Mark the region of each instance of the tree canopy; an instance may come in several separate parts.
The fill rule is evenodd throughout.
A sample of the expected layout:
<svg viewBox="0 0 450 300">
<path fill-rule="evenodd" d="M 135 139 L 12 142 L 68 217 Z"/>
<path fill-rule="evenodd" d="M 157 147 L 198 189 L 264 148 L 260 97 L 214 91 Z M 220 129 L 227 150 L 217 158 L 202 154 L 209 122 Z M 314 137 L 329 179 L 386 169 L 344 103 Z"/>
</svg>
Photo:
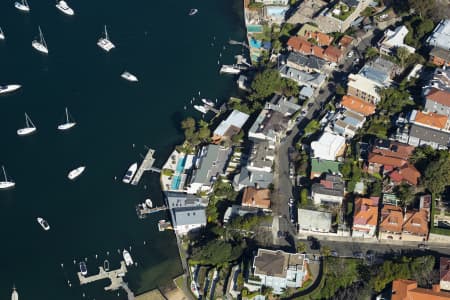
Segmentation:
<svg viewBox="0 0 450 300">
<path fill-rule="evenodd" d="M 443 192 L 450 181 L 450 155 L 444 151 L 440 151 L 437 159 L 431 160 L 427 165 L 424 174 L 424 183 L 426 187 L 433 195 L 438 196 Z"/>
<path fill-rule="evenodd" d="M 200 247 L 194 247 L 192 250 L 192 254 L 190 257 L 191 262 L 196 264 L 209 265 L 220 265 L 237 260 L 242 254 L 243 250 L 239 245 L 233 245 L 229 243 L 222 240 L 215 239 L 210 241 L 205 245 Z"/>
<path fill-rule="evenodd" d="M 289 79 L 283 78 L 280 76 L 278 71 L 274 69 L 265 69 L 265 70 L 257 74 L 251 85 L 252 93 L 249 98 L 252 100 L 261 100 L 266 98 L 277 92 L 281 93 L 287 96 L 298 95 L 298 85 L 293 81 Z"/>
</svg>

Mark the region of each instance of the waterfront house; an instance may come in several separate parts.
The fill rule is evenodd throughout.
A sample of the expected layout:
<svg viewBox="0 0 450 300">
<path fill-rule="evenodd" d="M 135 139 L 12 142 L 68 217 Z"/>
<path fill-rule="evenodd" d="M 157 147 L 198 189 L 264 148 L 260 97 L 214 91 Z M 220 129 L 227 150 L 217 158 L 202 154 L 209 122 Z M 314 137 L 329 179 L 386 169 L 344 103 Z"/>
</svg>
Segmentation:
<svg viewBox="0 0 450 300">
<path fill-rule="evenodd" d="M 324 132 L 318 140 L 311 143 L 311 148 L 313 152 L 312 157 L 326 160 L 330 160 L 334 161 L 338 157 L 343 156 L 345 149 L 345 138 L 341 136 L 328 132 Z"/>
<path fill-rule="evenodd" d="M 186 191 L 190 194 L 195 194 L 198 192 L 209 192 L 219 176 L 225 175 L 225 171 L 231 155 L 232 151 L 230 148 L 223 147 L 218 145 L 211 144 L 201 148 L 197 155 L 195 165 Z"/>
<path fill-rule="evenodd" d="M 279 112 L 271 109 L 263 109 L 260 113 L 255 121 L 251 127 L 248 134 L 250 140 L 265 140 L 274 142 L 278 142 L 284 137 L 287 130 L 290 118 Z"/>
<path fill-rule="evenodd" d="M 378 221 L 378 198 L 357 198 L 355 201 L 353 222 L 352 235 L 354 237 L 370 238 L 374 238 L 376 232 Z"/>
<path fill-rule="evenodd" d="M 392 300 L 444 300 L 450 298 L 450 293 L 441 291 L 439 284 L 433 284 L 431 289 L 419 288 L 417 282 L 413 280 L 399 279 L 393 280 L 392 289 Z"/>
<path fill-rule="evenodd" d="M 275 251 L 259 248 L 257 254 L 254 259 L 253 266 L 254 270 L 253 274 L 261 280 L 258 282 L 262 285 L 273 289 L 273 294 L 282 294 L 286 288 L 297 288 L 302 287 L 309 274 L 307 270 L 308 260 L 305 254 L 296 253 L 294 254 L 285 252 L 280 250 Z"/>
<path fill-rule="evenodd" d="M 296 103 L 297 102 L 295 97 L 292 97 L 288 98 L 284 96 L 279 94 L 275 94 L 270 101 L 266 102 L 265 107 L 265 109 L 276 111 L 281 113 L 286 117 L 290 117 L 295 114 L 295 113 L 301 109 L 301 106 Z"/>
<path fill-rule="evenodd" d="M 253 187 L 246 187 L 243 194 L 242 199 L 242 206 L 252 207 L 264 209 L 269 209 L 271 204 L 270 195 L 270 190 L 265 188 L 261 189 L 260 189 Z"/>
<path fill-rule="evenodd" d="M 446 50 L 450 50 L 450 19 L 444 19 L 440 21 L 426 41 L 428 45 L 438 47 Z"/>
<path fill-rule="evenodd" d="M 332 214 L 328 212 L 306 209 L 302 209 L 298 208 L 298 227 L 299 233 L 307 234 L 316 233 L 329 233 L 331 230 L 332 218 Z"/>
<path fill-rule="evenodd" d="M 401 47 L 406 49 L 410 53 L 414 53 L 416 49 L 404 43 L 404 40 L 409 31 L 406 26 L 403 25 L 398 27 L 393 30 L 388 29 L 384 32 L 384 36 L 382 38 L 378 43 L 379 50 L 381 54 L 386 55 L 391 55 L 395 54 L 396 50 Z"/>
<path fill-rule="evenodd" d="M 249 115 L 238 110 L 233 110 L 229 116 L 224 120 L 220 123 L 213 133 L 213 139 L 214 143 L 218 143 L 225 139 L 229 139 L 240 131 L 248 119 Z"/>
<path fill-rule="evenodd" d="M 339 168 L 340 168 L 341 164 L 340 162 L 333 161 L 329 160 L 325 160 L 317 158 L 312 158 L 311 161 L 311 168 L 310 179 L 312 179 L 317 178 L 322 176 L 322 174 L 326 173 L 334 175 L 341 175 Z"/>
<path fill-rule="evenodd" d="M 313 201 L 314 205 L 338 205 L 342 204 L 343 199 L 345 191 L 345 186 L 343 181 L 341 177 L 333 175 L 327 174 L 324 179 L 320 180 L 320 183 L 313 183 L 311 190 L 311 198 Z"/>
<path fill-rule="evenodd" d="M 178 208 L 173 210 L 172 215 L 173 216 L 172 223 L 174 230 L 177 235 L 184 235 L 190 232 L 197 230 L 206 225 L 207 221 L 206 216 L 206 211 L 204 207 L 186 207 L 182 208 Z"/>
<path fill-rule="evenodd" d="M 443 290 L 450 291 L 450 258 L 446 257 L 440 257 L 440 288 Z"/>
<path fill-rule="evenodd" d="M 342 52 L 337 48 L 331 45 L 324 48 L 318 45 L 311 43 L 306 37 L 298 36 L 290 37 L 287 43 L 289 49 L 304 55 L 313 56 L 331 62 L 336 63 L 340 61 L 342 57 Z"/>
<path fill-rule="evenodd" d="M 264 8 L 263 16 L 264 15 L 266 21 L 271 24 L 280 24 L 284 23 L 286 14 L 289 8 L 289 5 L 266 5 Z"/>
<path fill-rule="evenodd" d="M 429 62 L 430 62 L 437 66 L 441 67 L 445 66 L 450 67 L 450 50 L 448 50 L 436 47 L 433 47 L 429 54 L 430 58 L 429 57 Z"/>
</svg>

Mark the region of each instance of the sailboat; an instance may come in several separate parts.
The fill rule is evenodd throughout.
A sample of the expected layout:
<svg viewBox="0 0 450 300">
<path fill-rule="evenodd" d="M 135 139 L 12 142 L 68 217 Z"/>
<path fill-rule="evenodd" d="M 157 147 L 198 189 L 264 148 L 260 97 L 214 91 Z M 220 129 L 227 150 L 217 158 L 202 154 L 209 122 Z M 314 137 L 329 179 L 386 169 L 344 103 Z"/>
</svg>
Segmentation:
<svg viewBox="0 0 450 300">
<path fill-rule="evenodd" d="M 43 53 L 48 54 L 48 48 L 41 30 L 40 26 L 38 26 L 39 32 L 39 41 L 35 39 L 35 40 L 32 41 L 32 47 L 36 49 L 38 51 Z"/>
<path fill-rule="evenodd" d="M 4 40 L 5 38 L 5 36 L 3 31 L 0 26 L 0 40 Z"/>
<path fill-rule="evenodd" d="M 18 292 L 17 291 L 14 285 L 13 288 L 13 292 L 12 290 L 11 300 L 19 300 Z"/>
<path fill-rule="evenodd" d="M 116 47 L 115 46 L 109 39 L 109 38 L 108 34 L 107 29 L 105 24 L 104 29 L 105 36 L 100 38 L 97 43 L 98 46 L 104 50 L 108 52 L 112 49 Z"/>
<path fill-rule="evenodd" d="M 57 126 L 58 130 L 67 130 L 75 126 L 76 124 L 76 122 L 70 122 L 69 117 L 69 115 L 67 107 L 65 109 L 66 118 L 66 122 Z"/>
<path fill-rule="evenodd" d="M 15 182 L 11 180 L 8 180 L 4 166 L 2 166 L 3 173 L 4 177 L 4 180 L 2 181 L 0 181 L 0 189 L 6 189 L 11 188 L 15 186 Z"/>
<path fill-rule="evenodd" d="M 18 1 L 15 2 L 14 6 L 19 10 L 29 12 L 30 10 L 30 8 L 26 0 L 21 0 L 20 2 Z"/>
<path fill-rule="evenodd" d="M 17 130 L 17 134 L 20 136 L 22 136 L 30 134 L 36 131 L 37 130 L 30 117 L 25 112 L 25 119 L 26 127 Z"/>
</svg>

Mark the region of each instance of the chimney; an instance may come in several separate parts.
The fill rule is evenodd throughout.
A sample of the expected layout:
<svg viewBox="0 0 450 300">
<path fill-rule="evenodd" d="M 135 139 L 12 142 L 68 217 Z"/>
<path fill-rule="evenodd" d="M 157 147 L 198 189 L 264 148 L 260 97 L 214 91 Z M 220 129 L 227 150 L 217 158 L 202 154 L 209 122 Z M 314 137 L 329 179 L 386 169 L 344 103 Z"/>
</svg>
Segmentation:
<svg viewBox="0 0 450 300">
<path fill-rule="evenodd" d="M 433 284 L 432 287 L 432 291 L 436 293 L 439 293 L 440 291 L 440 285 L 438 284 Z"/>
</svg>

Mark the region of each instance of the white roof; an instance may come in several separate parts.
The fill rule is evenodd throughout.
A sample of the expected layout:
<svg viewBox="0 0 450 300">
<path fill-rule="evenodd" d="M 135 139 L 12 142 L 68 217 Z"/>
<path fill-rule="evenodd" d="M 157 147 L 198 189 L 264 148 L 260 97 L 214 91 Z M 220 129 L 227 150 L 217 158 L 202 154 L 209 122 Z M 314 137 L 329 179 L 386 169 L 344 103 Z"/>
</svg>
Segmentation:
<svg viewBox="0 0 450 300">
<path fill-rule="evenodd" d="M 405 44 L 404 45 L 404 40 L 407 34 L 408 34 L 408 30 L 406 26 L 403 25 L 398 27 L 393 31 L 388 29 L 385 34 L 386 39 L 385 37 L 383 44 L 389 47 L 403 47 L 407 49 L 410 53 L 414 53 L 415 49 Z"/>
<path fill-rule="evenodd" d="M 313 150 L 313 157 L 332 161 L 336 160 L 337 155 L 345 145 L 345 138 L 341 136 L 328 132 L 324 132 L 318 141 L 311 142 L 311 147 Z"/>
<path fill-rule="evenodd" d="M 358 90 L 364 91 L 365 93 L 375 97 L 378 99 L 379 97 L 378 91 L 377 93 L 378 88 L 382 88 L 383 86 L 377 82 L 369 79 L 359 74 L 350 74 L 348 77 L 348 86 L 352 87 Z"/>
<path fill-rule="evenodd" d="M 217 135 L 223 136 L 229 128 L 230 126 L 234 126 L 240 129 L 245 123 L 249 117 L 249 115 L 245 113 L 241 112 L 237 110 L 233 110 L 231 114 L 226 118 L 228 119 L 223 120 L 215 130 L 212 134 Z"/>
<path fill-rule="evenodd" d="M 446 50 L 450 50 L 450 19 L 443 19 L 436 27 L 431 35 L 427 40 L 428 43 L 433 46 L 439 47 Z"/>
</svg>

